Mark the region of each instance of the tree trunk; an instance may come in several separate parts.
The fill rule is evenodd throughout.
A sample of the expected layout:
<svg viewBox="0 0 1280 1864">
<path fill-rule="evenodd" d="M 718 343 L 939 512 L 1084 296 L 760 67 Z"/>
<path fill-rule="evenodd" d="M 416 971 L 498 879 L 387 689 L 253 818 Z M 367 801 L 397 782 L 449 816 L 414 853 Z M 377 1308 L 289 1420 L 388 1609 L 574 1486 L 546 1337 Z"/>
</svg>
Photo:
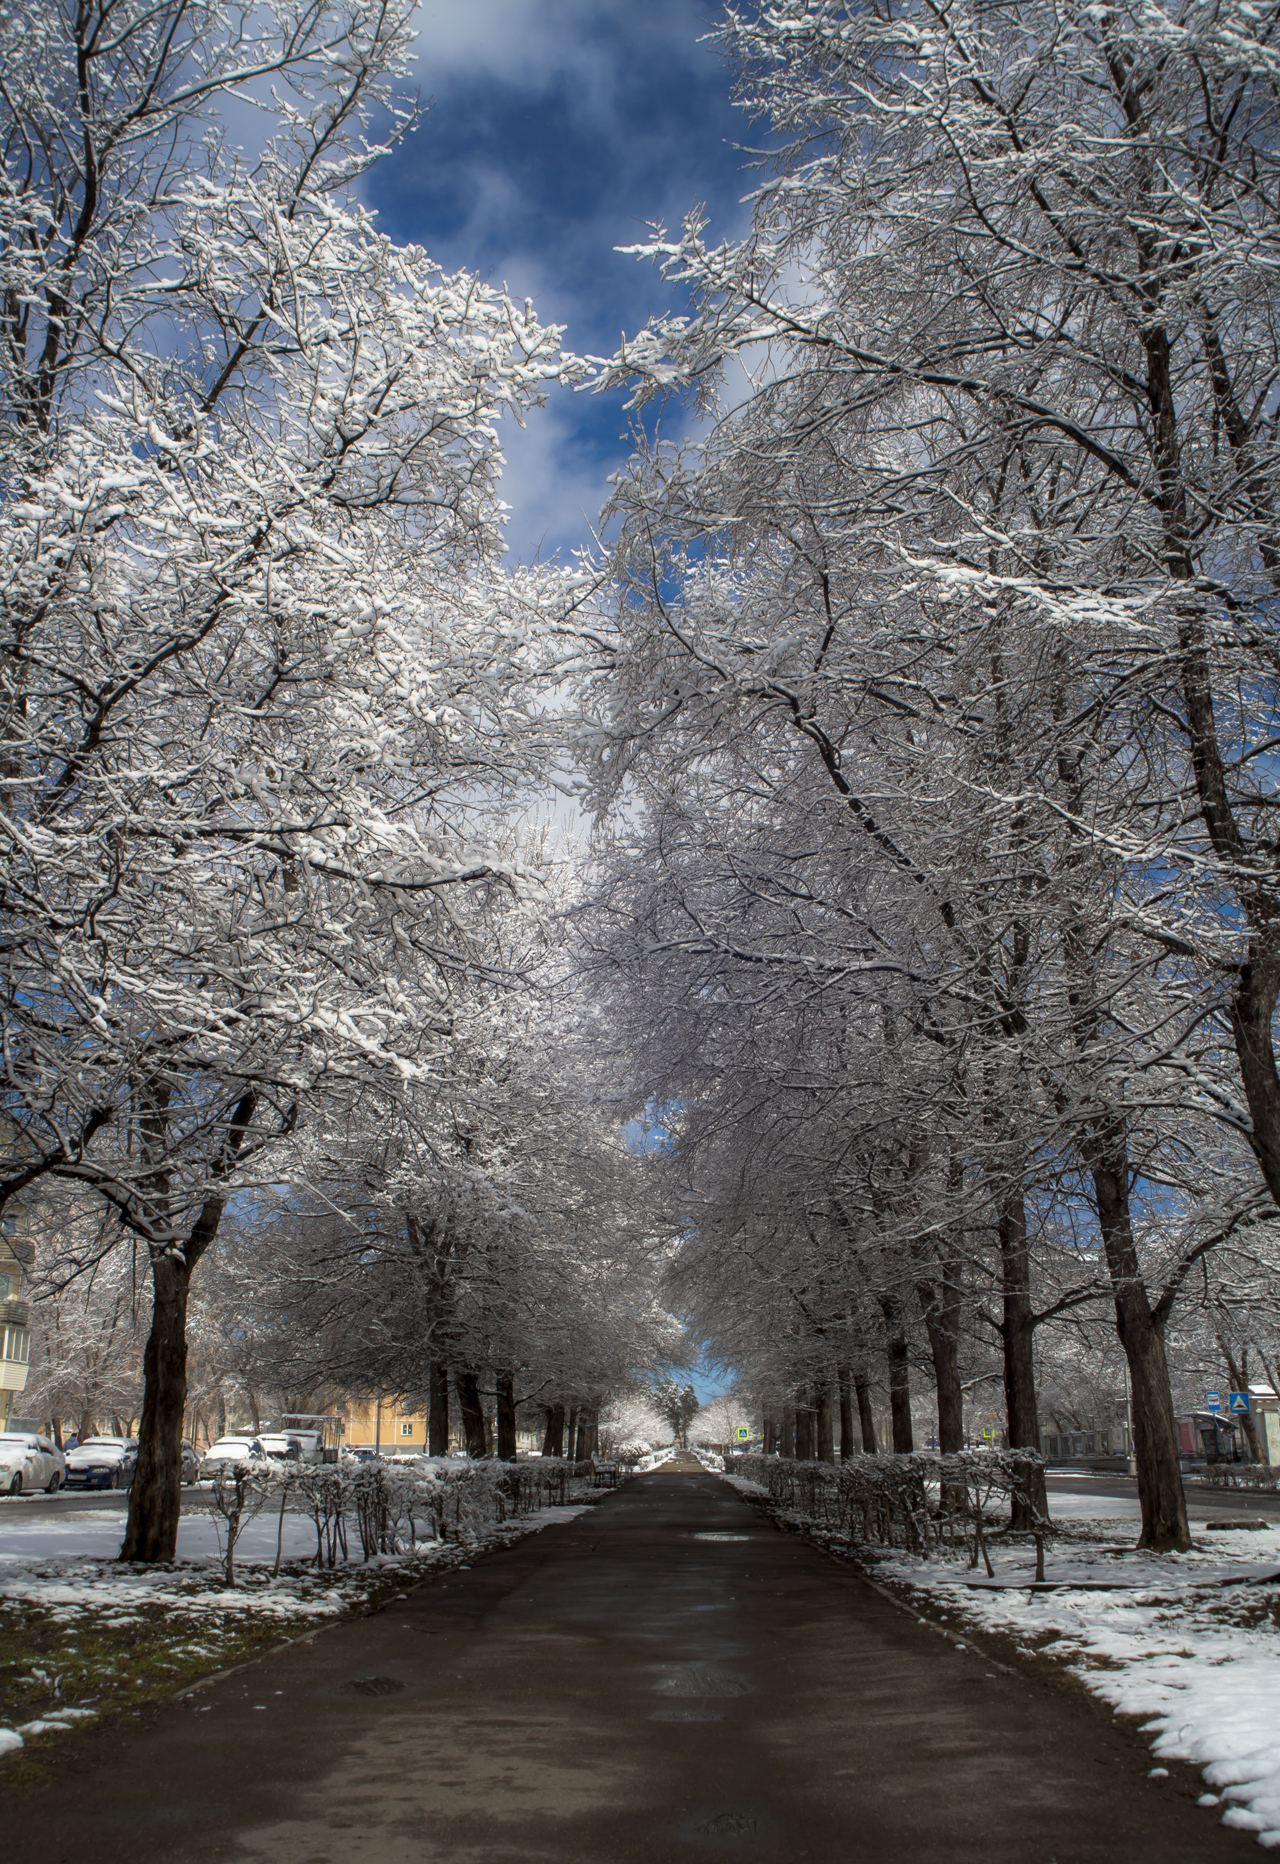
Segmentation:
<svg viewBox="0 0 1280 1864">
<path fill-rule="evenodd" d="M 961 1300 L 960 1288 L 947 1280 L 945 1269 L 936 1281 L 919 1280 L 916 1285 L 929 1343 L 937 1396 L 939 1450 L 943 1455 L 959 1452 L 964 1448 L 963 1393 L 958 1362 L 958 1331 Z"/>
<path fill-rule="evenodd" d="M 568 1412 L 566 1453 L 568 1460 L 575 1463 L 578 1459 L 577 1447 L 578 1441 L 578 1432 L 580 1411 L 578 1405 L 572 1405 Z"/>
<path fill-rule="evenodd" d="M 432 1456 L 447 1456 L 449 1448 L 449 1368 L 447 1360 L 439 1353 L 431 1358 L 429 1374 L 428 1452 Z"/>
<path fill-rule="evenodd" d="M 816 1427 L 817 1435 L 816 1454 L 818 1459 L 828 1463 L 835 1462 L 834 1437 L 834 1410 L 832 1386 L 829 1378 L 822 1381 L 817 1390 Z"/>
<path fill-rule="evenodd" d="M 546 1408 L 546 1423 L 542 1451 L 544 1457 L 562 1458 L 564 1454 L 565 1408 L 561 1402 Z"/>
<path fill-rule="evenodd" d="M 1022 1182 L 1003 1186 L 998 1205 L 998 1231 L 1003 1295 L 1001 1332 L 1008 1447 L 1040 1450 L 1034 1359 L 1034 1320 L 1030 1284 L 1030 1256 Z M 1031 1477 L 1028 1496 L 1014 1496 L 1010 1525 L 1016 1530 L 1030 1530 L 1038 1513 L 1047 1514 L 1047 1500 L 1042 1469 Z"/>
<path fill-rule="evenodd" d="M 588 1407 L 581 1412 L 579 1424 L 578 1460 L 586 1460 L 595 1455 L 598 1447 L 598 1415 L 594 1408 Z"/>
<path fill-rule="evenodd" d="M 894 1453 L 910 1453 L 914 1449 L 911 1413 L 910 1375 L 907 1337 L 901 1304 L 895 1295 L 884 1295 L 879 1299 L 886 1327 L 893 1447 Z"/>
<path fill-rule="evenodd" d="M 488 1454 L 489 1445 L 483 1408 L 480 1396 L 478 1373 L 473 1369 L 456 1371 L 455 1380 L 464 1432 L 467 1456 L 478 1459 Z"/>
<path fill-rule="evenodd" d="M 1226 1338 L 1220 1333 L 1216 1336 L 1228 1370 L 1231 1390 L 1248 1392 L 1247 1347 L 1242 1350 L 1241 1360 L 1237 1362 Z M 1244 1430 L 1249 1462 L 1259 1464 L 1263 1462 L 1254 1418 L 1251 1411 L 1241 1414 L 1239 1420 Z"/>
<path fill-rule="evenodd" d="M 795 1457 L 800 1460 L 812 1460 L 814 1456 L 814 1415 L 810 1406 L 806 1403 L 797 1405 L 795 1413 Z"/>
<path fill-rule="evenodd" d="M 187 1398 L 185 1326 L 190 1274 L 186 1259 L 177 1255 L 157 1254 L 152 1262 L 153 1314 L 143 1359 L 144 1391 L 137 1462 L 130 1494 L 125 1534 L 119 1557 L 126 1562 L 169 1563 L 175 1559 L 180 1514 L 181 1438 Z"/>
<path fill-rule="evenodd" d="M 517 1439 L 516 1408 L 514 1394 L 514 1374 L 508 1370 L 496 1374 L 496 1421 L 497 1453 L 500 1460 L 515 1463 L 517 1456 Z"/>
<path fill-rule="evenodd" d="M 772 1455 L 777 1452 L 779 1440 L 779 1431 L 776 1417 L 772 1412 L 766 1411 L 763 1420 L 763 1454 Z"/>
<path fill-rule="evenodd" d="M 780 1454 L 793 1459 L 796 1454 L 796 1414 L 793 1406 L 785 1406 L 781 1415 Z"/>
<path fill-rule="evenodd" d="M 1191 1543 L 1179 1458 L 1179 1449 L 1163 1335 L 1163 1317 L 1152 1310 L 1141 1274 L 1131 1224 L 1127 1148 L 1123 1132 L 1112 1126 L 1096 1130 L 1086 1138 L 1085 1148 L 1094 1184 L 1099 1224 L 1112 1287 L 1118 1334 L 1127 1359 L 1130 1378 L 1134 1452 L 1142 1520 L 1138 1545 L 1157 1551 L 1189 1550 Z"/>
<path fill-rule="evenodd" d="M 853 1416 L 853 1398 L 851 1373 L 848 1366 L 841 1366 L 838 1370 L 839 1411 L 840 1423 L 840 1456 L 842 1461 L 849 1461 L 855 1455 L 855 1440 Z"/>
<path fill-rule="evenodd" d="M 853 1382 L 857 1400 L 863 1452 L 872 1455 L 878 1455 L 878 1444 L 868 1378 L 865 1371 L 853 1374 Z"/>
</svg>

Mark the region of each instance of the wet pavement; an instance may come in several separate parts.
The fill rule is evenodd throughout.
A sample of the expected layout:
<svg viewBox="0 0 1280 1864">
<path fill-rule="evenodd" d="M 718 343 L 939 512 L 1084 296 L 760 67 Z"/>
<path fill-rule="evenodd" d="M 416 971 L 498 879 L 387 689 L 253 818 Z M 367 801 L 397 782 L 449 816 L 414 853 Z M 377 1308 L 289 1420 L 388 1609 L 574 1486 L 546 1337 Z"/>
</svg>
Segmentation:
<svg viewBox="0 0 1280 1864">
<path fill-rule="evenodd" d="M 56 1786 L 8 1790 L 4 1812 L 4 1864 L 202 1864 L 213 1858 L 280 1864 L 798 1864 L 1178 1864 L 1253 1856 L 1254 1844 L 1193 1804 L 1189 1779 L 1151 1782 L 1143 1743 L 1099 1708 L 1031 1675 L 995 1669 L 982 1653 L 957 1647 L 799 1538 L 781 1533 L 718 1477 L 662 1471 L 632 1482 L 589 1511 L 418 1589 L 372 1617 L 319 1633 L 166 1706 L 151 1724 L 74 1737 Z"/>
</svg>

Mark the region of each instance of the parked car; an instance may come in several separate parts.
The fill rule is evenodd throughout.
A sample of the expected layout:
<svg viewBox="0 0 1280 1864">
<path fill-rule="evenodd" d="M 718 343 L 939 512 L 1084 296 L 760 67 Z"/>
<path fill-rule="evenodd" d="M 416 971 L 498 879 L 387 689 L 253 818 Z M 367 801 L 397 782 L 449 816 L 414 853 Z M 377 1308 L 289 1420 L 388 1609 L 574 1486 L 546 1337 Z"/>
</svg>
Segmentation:
<svg viewBox="0 0 1280 1864">
<path fill-rule="evenodd" d="M 0 1434 L 0 1491 L 15 1495 L 25 1491 L 42 1490 L 54 1495 L 65 1479 L 68 1465 L 62 1451 L 49 1439 L 37 1433 L 8 1432 Z"/>
<path fill-rule="evenodd" d="M 256 1436 L 243 1435 L 229 1436 L 218 1439 L 199 1461 L 197 1480 L 211 1480 L 231 1465 L 245 1460 L 261 1460 L 264 1456 L 262 1445 Z"/>
<path fill-rule="evenodd" d="M 321 1430 L 283 1425 L 277 1430 L 269 1430 L 259 1434 L 259 1439 L 272 1457 L 296 1456 L 303 1464 L 322 1464 L 325 1460 L 323 1435 Z M 268 1445 L 296 1445 L 293 1449 L 270 1447 Z"/>
<path fill-rule="evenodd" d="M 122 1436 L 97 1436 L 87 1439 L 67 1455 L 65 1485 L 70 1488 L 125 1490 L 132 1483 L 137 1457 L 138 1441 Z"/>
<path fill-rule="evenodd" d="M 302 1444 L 294 1433 L 262 1432 L 255 1440 L 265 1455 L 275 1460 L 285 1460 L 299 1462 L 306 1460 L 319 1460 L 305 1458 Z"/>
</svg>

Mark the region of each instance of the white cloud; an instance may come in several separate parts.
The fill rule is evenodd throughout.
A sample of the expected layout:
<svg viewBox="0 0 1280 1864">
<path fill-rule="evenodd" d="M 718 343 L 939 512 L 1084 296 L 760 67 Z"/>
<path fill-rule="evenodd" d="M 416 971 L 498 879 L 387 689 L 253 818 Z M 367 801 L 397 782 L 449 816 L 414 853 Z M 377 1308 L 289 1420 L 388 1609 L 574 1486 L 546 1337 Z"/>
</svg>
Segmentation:
<svg viewBox="0 0 1280 1864">
<path fill-rule="evenodd" d="M 540 89 L 569 75 L 580 85 L 580 102 L 599 113 L 607 110 L 615 89 L 617 50 L 605 30 L 619 18 L 619 0 L 420 0 L 418 40 L 418 78 L 429 95 L 441 75 L 491 76 L 525 89 Z M 705 29 L 696 6 L 684 0 L 665 5 L 631 1 L 626 22 L 627 34 L 660 37 L 672 56 L 694 59 L 701 55 L 696 41 Z M 688 26 L 687 32 L 672 31 L 677 19 Z"/>
</svg>

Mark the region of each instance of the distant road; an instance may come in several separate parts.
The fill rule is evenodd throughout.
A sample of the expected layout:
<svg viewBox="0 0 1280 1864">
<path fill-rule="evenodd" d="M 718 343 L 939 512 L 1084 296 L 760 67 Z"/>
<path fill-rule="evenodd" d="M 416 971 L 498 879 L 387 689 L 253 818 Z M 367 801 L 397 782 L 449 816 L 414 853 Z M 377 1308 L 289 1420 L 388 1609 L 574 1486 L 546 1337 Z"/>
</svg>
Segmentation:
<svg viewBox="0 0 1280 1864">
<path fill-rule="evenodd" d="M 30 1518 L 93 1509 L 113 1509 L 124 1511 L 128 1495 L 122 1491 L 63 1491 L 53 1497 L 43 1495 L 0 1496 L 0 1526 L 8 1518 Z M 213 1490 L 185 1486 L 181 1491 L 183 1511 L 209 1507 Z"/>
<path fill-rule="evenodd" d="M 1280 1493 L 1224 1489 L 1191 1479 L 1183 1483 L 1189 1510 L 1193 1516 L 1203 1512 L 1238 1516 L 1255 1514 L 1265 1518 L 1280 1519 Z M 1050 1471 L 1047 1478 L 1049 1494 L 1106 1497 L 1138 1498 L 1136 1479 L 1122 1476 L 1066 1476 Z"/>
</svg>

